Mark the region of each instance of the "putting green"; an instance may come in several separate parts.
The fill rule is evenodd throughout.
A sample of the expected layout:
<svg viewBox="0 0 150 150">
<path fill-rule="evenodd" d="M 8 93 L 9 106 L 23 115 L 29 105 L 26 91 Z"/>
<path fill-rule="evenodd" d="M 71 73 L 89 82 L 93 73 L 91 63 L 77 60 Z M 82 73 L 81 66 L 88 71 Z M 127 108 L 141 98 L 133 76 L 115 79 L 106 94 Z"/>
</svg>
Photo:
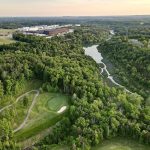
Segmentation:
<svg viewBox="0 0 150 150">
<path fill-rule="evenodd" d="M 57 113 L 58 110 L 63 106 L 68 106 L 68 96 L 58 93 L 51 93 L 45 92 L 43 93 L 42 93 L 38 96 L 35 104 L 31 112 L 28 120 L 26 124 L 23 129 L 22 129 L 15 134 L 16 139 L 19 141 L 25 140 L 39 133 L 43 130 L 48 128 L 57 123 L 63 116 L 65 111 L 60 114 Z"/>
<path fill-rule="evenodd" d="M 62 107 L 67 105 L 66 100 L 66 96 L 58 94 L 56 96 L 51 98 L 48 102 L 47 105 L 48 109 L 53 111 L 57 111 Z"/>
</svg>

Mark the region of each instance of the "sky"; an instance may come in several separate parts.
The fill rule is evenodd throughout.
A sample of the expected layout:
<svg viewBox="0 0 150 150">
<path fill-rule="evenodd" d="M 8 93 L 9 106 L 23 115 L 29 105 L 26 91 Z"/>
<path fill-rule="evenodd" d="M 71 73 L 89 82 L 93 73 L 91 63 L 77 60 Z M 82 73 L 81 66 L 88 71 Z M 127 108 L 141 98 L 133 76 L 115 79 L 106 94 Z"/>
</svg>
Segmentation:
<svg viewBox="0 0 150 150">
<path fill-rule="evenodd" d="M 105 16 L 136 15 L 150 15 L 150 0 L 0 0 L 0 16 L 52 16 Z"/>
</svg>

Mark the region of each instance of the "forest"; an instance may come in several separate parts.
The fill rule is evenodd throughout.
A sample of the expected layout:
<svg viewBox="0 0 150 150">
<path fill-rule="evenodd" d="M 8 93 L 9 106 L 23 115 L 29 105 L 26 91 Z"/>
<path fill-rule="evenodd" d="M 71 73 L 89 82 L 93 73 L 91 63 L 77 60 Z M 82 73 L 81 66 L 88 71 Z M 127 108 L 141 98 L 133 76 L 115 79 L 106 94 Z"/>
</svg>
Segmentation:
<svg viewBox="0 0 150 150">
<path fill-rule="evenodd" d="M 132 43 L 135 41 L 131 41 L 129 37 L 128 38 L 124 36 L 115 36 L 115 37 L 108 41 L 104 42 L 99 45 L 99 50 L 111 60 L 116 67 L 116 69 L 114 69 L 114 74 L 116 74 L 123 83 L 125 85 L 131 89 L 133 91 L 138 93 L 144 97 L 144 98 L 148 98 L 149 97 L 150 89 L 150 49 L 148 45 L 149 41 L 145 42 L 145 40 L 141 41 L 139 39 L 138 43 Z"/>
<path fill-rule="evenodd" d="M 70 96 L 69 107 L 68 113 L 53 127 L 51 133 L 30 147 L 32 149 L 46 150 L 51 144 L 59 144 L 68 145 L 71 150 L 89 150 L 94 146 L 100 143 L 105 139 L 110 139 L 118 136 L 129 137 L 146 145 L 150 145 L 150 103 L 146 102 L 149 93 L 150 83 L 150 58 L 150 52 L 148 47 L 141 48 L 128 43 L 128 39 L 121 36 L 112 38 L 111 40 L 106 41 L 109 36 L 109 30 L 99 26 L 82 26 L 75 29 L 74 33 L 70 33 L 64 36 L 58 37 L 54 37 L 50 39 L 17 33 L 13 35 L 14 40 L 19 41 L 8 45 L 0 45 L 0 106 L 6 104 L 10 96 L 19 92 L 20 88 L 25 81 L 30 81 L 34 79 L 42 81 L 41 90 L 45 90 L 45 84 L 52 87 L 54 89 Z M 100 74 L 99 66 L 92 58 L 84 55 L 83 46 L 87 45 L 100 44 L 99 49 L 108 56 L 117 67 L 121 81 L 136 93 L 131 94 L 126 92 L 122 89 L 115 87 L 111 87 L 108 85 Z M 0 115 L 0 149 L 5 150 L 13 150 L 22 149 L 15 138 L 15 134 L 12 127 L 13 113 L 13 109 L 5 114 Z M 24 100 L 24 104 L 26 105 L 26 100 Z"/>
</svg>

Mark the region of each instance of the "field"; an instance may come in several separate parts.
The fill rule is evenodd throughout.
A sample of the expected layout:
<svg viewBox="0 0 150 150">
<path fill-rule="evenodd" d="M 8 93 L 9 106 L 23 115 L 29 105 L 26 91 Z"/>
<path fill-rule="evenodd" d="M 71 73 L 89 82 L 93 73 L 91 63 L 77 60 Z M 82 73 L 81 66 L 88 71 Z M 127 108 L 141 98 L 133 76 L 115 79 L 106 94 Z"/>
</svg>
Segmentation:
<svg viewBox="0 0 150 150">
<path fill-rule="evenodd" d="M 48 145 L 47 150 L 69 150 L 69 148 L 65 146 L 52 145 L 50 146 L 49 147 Z"/>
<path fill-rule="evenodd" d="M 137 143 L 136 141 L 123 138 L 117 137 L 119 138 L 114 138 L 114 139 L 107 141 L 105 141 L 101 144 L 92 149 L 93 150 L 149 150 L 150 148 L 150 147 Z"/>
<path fill-rule="evenodd" d="M 56 124 L 64 115 L 67 109 L 68 105 L 68 96 L 60 93 L 48 92 L 40 92 L 39 89 L 41 87 L 42 83 L 41 81 L 36 80 L 32 81 L 27 81 L 23 82 L 24 84 L 25 85 L 21 84 L 19 92 L 15 95 L 11 95 L 7 97 L 4 98 L 1 102 L 0 113 L 0 117 L 5 117 L 9 113 L 13 115 L 13 116 L 10 121 L 11 121 L 14 132 L 15 139 L 19 142 L 23 142 L 29 139 L 30 139 L 30 142 L 34 142 L 37 135 L 39 140 L 39 136 L 43 137 L 44 136 L 52 129 L 48 129 Z M 61 108 L 62 108 L 65 107 L 66 109 L 60 112 Z"/>
<path fill-rule="evenodd" d="M 14 111 L 14 116 L 13 118 L 15 119 L 12 119 L 12 124 L 14 129 L 16 128 L 22 123 L 28 112 L 28 110 L 30 106 L 32 103 L 32 101 L 36 93 L 34 92 L 36 91 L 32 91 L 28 94 L 26 94 L 22 96 L 22 97 L 18 99 L 18 102 L 13 104 L 12 107 L 7 108 L 5 111 L 3 111 L 4 114 L 7 110 L 8 112 L 8 109 L 12 110 L 13 113 Z M 27 98 L 28 101 L 26 107 L 24 103 L 24 98 Z"/>
<path fill-rule="evenodd" d="M 43 92 L 45 93 L 40 94 L 37 98 L 36 102 L 31 112 L 28 120 L 24 128 L 16 133 L 15 136 L 18 141 L 26 140 L 26 139 L 31 137 L 37 134 L 43 130 L 53 125 L 60 120 L 63 114 L 64 113 L 60 114 L 56 112 L 63 106 L 68 106 L 68 97 L 62 94 L 58 93 L 49 93 Z"/>
<path fill-rule="evenodd" d="M 149 146 L 146 146 L 142 144 L 140 144 L 135 141 L 131 139 L 127 139 L 120 137 L 119 137 L 109 140 L 104 141 L 102 144 L 97 145 L 97 146 L 92 148 L 92 150 L 149 150 L 150 148 Z M 48 150 L 68 150 L 70 149 L 66 146 L 50 145 L 52 146 L 48 146 L 47 149 Z"/>
<path fill-rule="evenodd" d="M 4 44 L 8 44 L 16 42 L 12 39 L 12 33 L 16 31 L 17 30 L 11 29 L 0 29 L 0 45 Z"/>
<path fill-rule="evenodd" d="M 31 81 L 23 81 L 23 83 L 19 84 L 18 87 L 19 90 L 18 91 L 15 95 L 9 95 L 2 98 L 4 99 L 1 99 L 0 104 L 0 110 L 3 106 L 4 107 L 10 104 L 14 103 L 14 102 L 18 97 L 27 92 L 32 90 L 33 89 L 38 89 L 42 84 L 42 82 L 38 80 L 33 80 Z"/>
</svg>

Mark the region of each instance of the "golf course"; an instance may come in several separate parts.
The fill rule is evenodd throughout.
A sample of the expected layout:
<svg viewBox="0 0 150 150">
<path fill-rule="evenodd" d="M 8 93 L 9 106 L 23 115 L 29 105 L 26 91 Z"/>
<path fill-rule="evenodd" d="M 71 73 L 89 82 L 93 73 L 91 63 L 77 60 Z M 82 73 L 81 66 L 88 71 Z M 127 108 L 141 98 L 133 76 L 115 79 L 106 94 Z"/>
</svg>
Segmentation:
<svg viewBox="0 0 150 150">
<path fill-rule="evenodd" d="M 130 139 L 123 137 L 117 137 L 109 140 L 105 140 L 100 144 L 95 147 L 92 148 L 92 150 L 149 150 L 149 146 L 144 145 L 137 142 L 131 139 Z M 51 145 L 52 146 L 48 147 L 48 150 L 69 150 L 69 148 L 65 146 Z"/>
<path fill-rule="evenodd" d="M 21 90 L 19 96 L 14 95 L 13 99 L 13 103 L 11 100 L 9 104 L 5 104 L 3 105 L 5 106 L 0 108 L 0 115 L 1 117 L 5 117 L 7 113 L 11 113 L 13 114 L 13 118 L 11 120 L 14 130 L 13 130 L 16 141 L 21 142 L 25 141 L 30 138 L 31 143 L 33 141 L 31 140 L 34 135 L 34 139 L 38 133 L 39 137 L 40 133 L 54 125 L 63 117 L 65 111 L 67 110 L 68 106 L 68 96 L 58 92 L 48 92 L 42 91 L 42 93 L 39 89 L 41 85 L 41 81 L 35 81 L 37 82 L 36 84 L 34 80 L 29 83 L 30 87 L 28 92 L 28 87 L 27 82 L 25 87 Z M 41 135 L 44 136 L 44 134 Z"/>
<path fill-rule="evenodd" d="M 144 144 L 139 144 L 139 143 L 133 140 L 128 138 L 128 137 L 125 138 L 119 137 L 115 138 L 114 138 L 108 141 L 108 140 L 103 141 L 102 143 L 92 149 L 93 150 L 149 150 L 149 146 L 143 145 Z"/>
</svg>

